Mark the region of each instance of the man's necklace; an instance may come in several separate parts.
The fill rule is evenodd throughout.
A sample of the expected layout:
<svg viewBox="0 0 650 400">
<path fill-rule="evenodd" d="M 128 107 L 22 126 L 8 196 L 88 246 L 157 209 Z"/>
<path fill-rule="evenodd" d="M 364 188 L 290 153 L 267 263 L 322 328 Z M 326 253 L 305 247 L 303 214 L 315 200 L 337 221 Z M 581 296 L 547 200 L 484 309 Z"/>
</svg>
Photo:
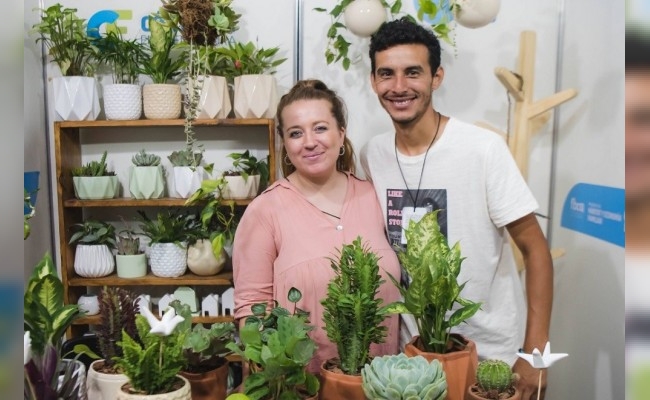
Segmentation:
<svg viewBox="0 0 650 400">
<path fill-rule="evenodd" d="M 415 210 L 420 191 L 421 184 L 422 180 L 428 153 L 433 144 L 438 136 L 440 125 L 441 120 L 441 116 L 439 112 L 436 112 L 438 119 L 437 125 L 434 137 L 427 148 L 425 153 L 420 175 L 417 190 L 414 198 L 409 188 L 399 161 L 397 150 L 397 133 L 395 139 L 395 154 L 396 160 L 400 173 L 408 194 L 411 199 L 413 203 L 413 208 L 415 212 Z"/>
</svg>

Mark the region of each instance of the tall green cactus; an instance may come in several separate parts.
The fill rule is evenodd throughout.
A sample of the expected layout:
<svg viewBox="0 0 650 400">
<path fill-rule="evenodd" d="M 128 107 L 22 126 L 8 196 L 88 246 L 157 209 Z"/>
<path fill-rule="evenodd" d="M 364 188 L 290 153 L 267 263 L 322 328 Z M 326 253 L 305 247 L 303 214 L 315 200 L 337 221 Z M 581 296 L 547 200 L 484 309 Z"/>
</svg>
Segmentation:
<svg viewBox="0 0 650 400">
<path fill-rule="evenodd" d="M 497 393 L 502 393 L 508 390 L 513 385 L 514 377 L 511 368 L 505 361 L 491 359 L 489 360 L 483 360 L 478 364 L 476 377 L 478 386 L 486 392 L 497 391 Z"/>
</svg>

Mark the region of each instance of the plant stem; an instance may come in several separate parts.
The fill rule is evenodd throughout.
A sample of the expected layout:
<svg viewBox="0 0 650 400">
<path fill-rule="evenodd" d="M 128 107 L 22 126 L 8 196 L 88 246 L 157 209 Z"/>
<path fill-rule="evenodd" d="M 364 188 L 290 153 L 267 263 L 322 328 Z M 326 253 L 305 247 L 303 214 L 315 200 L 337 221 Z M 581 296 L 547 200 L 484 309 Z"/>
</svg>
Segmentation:
<svg viewBox="0 0 650 400">
<path fill-rule="evenodd" d="M 163 353 L 163 340 L 160 340 L 159 348 L 160 346 L 159 353 L 159 371 L 163 370 L 162 369 Z"/>
<path fill-rule="evenodd" d="M 543 369 L 540 369 L 539 372 L 538 387 L 537 396 L 537 400 L 540 400 L 541 390 L 542 377 Z"/>
</svg>

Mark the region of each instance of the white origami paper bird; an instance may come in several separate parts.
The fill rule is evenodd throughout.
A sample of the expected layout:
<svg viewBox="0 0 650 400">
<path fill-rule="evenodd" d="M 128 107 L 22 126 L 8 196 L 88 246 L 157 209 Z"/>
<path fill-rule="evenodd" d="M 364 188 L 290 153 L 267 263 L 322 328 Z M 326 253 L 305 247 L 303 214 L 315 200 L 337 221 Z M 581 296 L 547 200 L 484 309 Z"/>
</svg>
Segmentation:
<svg viewBox="0 0 650 400">
<path fill-rule="evenodd" d="M 568 356 L 568 353 L 551 353 L 550 342 L 547 342 L 544 349 L 543 353 L 541 353 L 538 348 L 534 348 L 531 354 L 524 353 L 518 352 L 517 356 L 527 361 L 532 367 L 537 369 L 548 368 L 557 361 Z"/>
<path fill-rule="evenodd" d="M 24 334 L 24 365 L 26 365 L 30 360 L 32 356 L 31 351 L 31 340 L 30 331 L 26 331 Z"/>
<path fill-rule="evenodd" d="M 159 336 L 169 336 L 174 330 L 178 324 L 184 321 L 183 317 L 176 314 L 174 308 L 169 308 L 163 315 L 161 320 L 158 320 L 156 316 L 147 308 L 140 309 L 142 315 L 146 318 L 151 328 L 149 333 Z"/>
</svg>

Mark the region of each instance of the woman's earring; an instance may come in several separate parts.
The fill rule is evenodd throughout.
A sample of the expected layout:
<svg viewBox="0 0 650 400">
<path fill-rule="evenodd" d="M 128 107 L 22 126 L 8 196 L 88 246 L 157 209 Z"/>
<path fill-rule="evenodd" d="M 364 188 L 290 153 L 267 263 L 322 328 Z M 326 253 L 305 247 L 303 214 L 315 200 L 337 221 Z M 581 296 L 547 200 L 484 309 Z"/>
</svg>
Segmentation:
<svg viewBox="0 0 650 400">
<path fill-rule="evenodd" d="M 339 156 L 343 156 L 345 153 L 345 146 L 341 146 L 340 149 Z"/>
<path fill-rule="evenodd" d="M 292 165 L 291 160 L 288 158 L 288 154 L 285 154 L 284 159 L 283 157 L 284 164 L 288 166 Z"/>
</svg>

